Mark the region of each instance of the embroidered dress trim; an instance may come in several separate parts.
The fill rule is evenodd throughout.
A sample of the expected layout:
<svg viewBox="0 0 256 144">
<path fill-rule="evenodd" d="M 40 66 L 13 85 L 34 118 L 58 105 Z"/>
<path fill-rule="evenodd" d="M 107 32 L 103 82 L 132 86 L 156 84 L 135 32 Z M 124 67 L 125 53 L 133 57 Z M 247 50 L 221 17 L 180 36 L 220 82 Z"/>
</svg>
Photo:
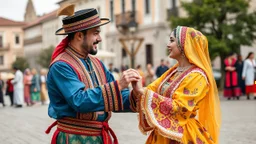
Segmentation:
<svg viewBox="0 0 256 144">
<path fill-rule="evenodd" d="M 145 92 L 145 96 L 141 101 L 141 109 L 145 115 L 145 117 L 148 123 L 148 127 L 145 128 L 149 128 L 148 129 L 155 127 L 158 129 L 160 134 L 168 138 L 175 140 L 179 142 L 182 142 L 182 139 L 183 133 L 181 132 L 171 130 L 170 126 L 169 128 L 166 128 L 162 126 L 164 125 L 159 123 L 162 123 L 156 120 L 152 106 L 154 105 L 153 102 L 153 97 L 158 97 L 158 94 L 150 90 L 146 90 Z M 184 72 L 178 77 L 173 80 L 169 87 L 164 90 L 164 95 L 170 97 L 171 99 L 173 94 L 180 84 L 189 74 L 197 72 L 200 73 L 206 80 L 208 84 L 208 80 L 203 70 L 199 68 L 195 67 L 193 67 Z M 170 73 L 166 78 L 161 84 L 159 87 L 162 87 L 163 83 L 167 81 L 176 71 L 175 69 L 174 71 L 170 72 Z M 145 133 L 147 130 L 145 129 L 141 129 L 143 130 L 141 131 Z M 140 114 L 140 118 L 143 118 L 143 115 Z M 171 104 L 172 100 L 172 98 L 170 101 Z M 144 126 L 142 126 L 142 128 L 146 127 Z M 160 89 L 157 90 L 160 91 Z M 170 90 L 171 88 L 171 92 Z"/>
<path fill-rule="evenodd" d="M 133 89 L 130 93 L 129 98 L 130 104 L 130 108 L 133 112 L 137 112 L 138 110 L 137 109 L 137 104 L 138 106 L 137 102 L 138 103 L 136 99 L 136 97 L 133 91 Z"/>
</svg>

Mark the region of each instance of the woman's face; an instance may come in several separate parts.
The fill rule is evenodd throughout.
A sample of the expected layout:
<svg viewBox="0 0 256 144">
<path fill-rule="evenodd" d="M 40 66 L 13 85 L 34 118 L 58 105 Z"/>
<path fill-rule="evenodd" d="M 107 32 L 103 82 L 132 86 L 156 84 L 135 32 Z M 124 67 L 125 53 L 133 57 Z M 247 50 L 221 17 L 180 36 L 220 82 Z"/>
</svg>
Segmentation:
<svg viewBox="0 0 256 144">
<path fill-rule="evenodd" d="M 249 58 L 252 59 L 254 59 L 254 54 L 251 54 Z"/>
<path fill-rule="evenodd" d="M 170 36 L 170 40 L 168 44 L 167 45 L 168 50 L 169 54 L 169 57 L 175 59 L 179 59 L 177 58 L 181 57 L 181 52 L 179 48 L 178 47 L 176 38 L 174 36 L 174 32 L 172 32 Z"/>
</svg>

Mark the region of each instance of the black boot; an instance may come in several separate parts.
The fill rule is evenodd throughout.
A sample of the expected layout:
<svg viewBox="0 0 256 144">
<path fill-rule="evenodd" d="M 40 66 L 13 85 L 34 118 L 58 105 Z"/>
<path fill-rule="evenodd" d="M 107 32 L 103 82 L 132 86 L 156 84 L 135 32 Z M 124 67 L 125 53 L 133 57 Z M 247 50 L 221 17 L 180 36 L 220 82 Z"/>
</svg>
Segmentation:
<svg viewBox="0 0 256 144">
<path fill-rule="evenodd" d="M 250 100 L 250 97 L 251 96 L 247 95 L 247 100 Z"/>
<path fill-rule="evenodd" d="M 256 96 L 254 96 L 254 100 L 256 100 Z"/>
<path fill-rule="evenodd" d="M 239 96 L 236 97 L 238 101 L 240 98 Z"/>
<path fill-rule="evenodd" d="M 230 97 L 226 100 L 230 100 L 231 98 Z"/>
</svg>

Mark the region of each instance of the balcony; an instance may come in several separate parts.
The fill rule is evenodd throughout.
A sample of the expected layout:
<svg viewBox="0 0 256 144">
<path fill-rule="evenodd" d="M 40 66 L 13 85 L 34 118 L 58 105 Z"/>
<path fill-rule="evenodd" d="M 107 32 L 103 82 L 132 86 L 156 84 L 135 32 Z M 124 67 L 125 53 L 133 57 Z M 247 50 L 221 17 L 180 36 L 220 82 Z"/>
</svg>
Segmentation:
<svg viewBox="0 0 256 144">
<path fill-rule="evenodd" d="M 116 25 L 117 29 L 122 28 L 124 31 L 124 29 L 128 30 L 131 27 L 136 27 L 138 23 L 137 18 L 138 17 L 136 11 L 135 12 L 131 11 L 127 11 L 127 12 L 119 14 L 118 13 L 115 17 Z"/>
<path fill-rule="evenodd" d="M 7 44 L 0 46 L 0 51 L 9 51 L 10 49 L 10 44 Z"/>
<path fill-rule="evenodd" d="M 179 15 L 179 11 L 178 7 L 173 7 L 175 8 L 167 9 L 167 20 L 169 20 L 171 16 L 178 17 Z"/>
</svg>

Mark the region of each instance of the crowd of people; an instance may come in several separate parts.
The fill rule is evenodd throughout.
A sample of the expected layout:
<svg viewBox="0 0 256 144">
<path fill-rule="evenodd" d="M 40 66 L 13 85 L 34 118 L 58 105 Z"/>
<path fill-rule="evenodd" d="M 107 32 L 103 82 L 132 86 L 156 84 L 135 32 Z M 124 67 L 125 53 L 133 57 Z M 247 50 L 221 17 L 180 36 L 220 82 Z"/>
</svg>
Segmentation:
<svg viewBox="0 0 256 144">
<path fill-rule="evenodd" d="M 0 101 L 4 108 L 6 105 L 4 99 L 4 95 L 9 96 L 10 100 L 10 106 L 15 106 L 13 107 L 19 108 L 23 107 L 24 103 L 28 106 L 32 106 L 38 104 L 48 104 L 49 102 L 47 88 L 46 83 L 47 71 L 46 69 L 42 69 L 40 70 L 40 74 L 38 74 L 37 70 L 33 68 L 33 69 L 30 70 L 29 68 L 25 69 L 24 73 L 16 67 L 13 67 L 14 74 L 10 73 L 7 75 L 7 79 L 5 83 L 0 77 L 0 90 L 1 88 L 0 95 Z"/>
<path fill-rule="evenodd" d="M 154 80 L 158 78 L 164 73 L 171 67 L 169 61 L 164 61 L 164 59 L 161 59 L 159 66 L 158 65 L 155 69 L 151 63 L 148 63 L 146 66 L 146 70 L 143 70 L 142 66 L 140 64 L 136 66 L 136 69 L 139 73 L 142 78 L 143 87 L 144 86 L 146 86 L 153 82 Z M 110 63 L 108 66 L 109 70 L 113 75 L 116 80 L 118 80 L 120 77 L 122 72 L 128 69 L 130 67 L 126 66 L 121 66 L 121 70 L 120 72 L 118 68 L 114 68 L 113 65 L 113 63 Z"/>
<path fill-rule="evenodd" d="M 232 99 L 236 99 L 239 100 L 241 95 L 246 95 L 248 100 L 250 99 L 250 93 L 254 96 L 255 101 L 256 99 L 256 91 L 255 78 L 256 80 L 255 73 L 255 69 L 256 65 L 253 52 L 249 52 L 245 60 L 244 61 L 241 55 L 237 55 L 234 53 L 230 53 L 224 61 L 225 69 L 225 77 L 224 90 L 224 94 L 223 94 L 229 101 L 232 97 Z"/>
</svg>

